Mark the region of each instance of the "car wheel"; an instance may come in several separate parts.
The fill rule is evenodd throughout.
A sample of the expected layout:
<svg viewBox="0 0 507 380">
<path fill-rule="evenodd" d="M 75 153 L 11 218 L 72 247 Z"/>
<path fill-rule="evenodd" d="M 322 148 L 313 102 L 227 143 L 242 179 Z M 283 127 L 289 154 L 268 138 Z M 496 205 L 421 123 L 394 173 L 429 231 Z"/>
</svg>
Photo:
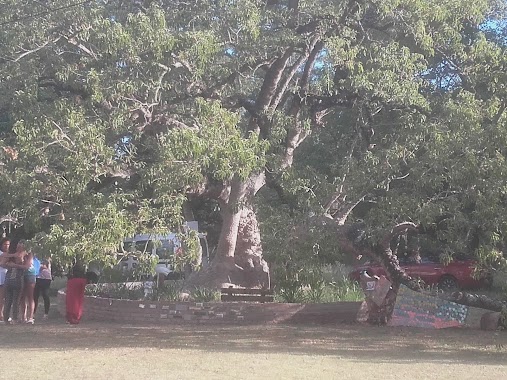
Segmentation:
<svg viewBox="0 0 507 380">
<path fill-rule="evenodd" d="M 458 289 L 458 283 L 456 279 L 452 276 L 448 275 L 443 275 L 438 284 L 439 289 L 443 290 L 444 291 L 452 291 Z"/>
</svg>

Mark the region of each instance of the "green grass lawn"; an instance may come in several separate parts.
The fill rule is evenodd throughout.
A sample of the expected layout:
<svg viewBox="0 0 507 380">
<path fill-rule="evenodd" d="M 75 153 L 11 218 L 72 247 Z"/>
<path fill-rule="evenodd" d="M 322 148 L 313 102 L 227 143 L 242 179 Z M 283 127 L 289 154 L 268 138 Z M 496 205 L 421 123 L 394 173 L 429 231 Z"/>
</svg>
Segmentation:
<svg viewBox="0 0 507 380">
<path fill-rule="evenodd" d="M 0 365 L 4 378 L 67 379 L 362 379 L 374 377 L 381 379 L 503 379 L 507 374 L 507 332 L 486 332 L 468 329 L 432 330 L 363 326 L 359 325 L 316 326 L 298 325 L 240 326 L 205 326 L 201 325 L 147 326 L 91 322 L 75 326 L 67 325 L 53 314 L 48 322 L 39 321 L 34 325 L 0 326 Z"/>
<path fill-rule="evenodd" d="M 315 325 L 219 326 L 192 325 L 160 326 L 126 325 L 102 322 L 85 322 L 77 326 L 68 326 L 58 314 L 54 297 L 49 321 L 43 322 L 38 314 L 35 326 L 0 326 L 0 358 L 1 378 L 66 379 L 248 379 L 393 379 L 489 379 L 503 379 L 507 377 L 507 331 L 486 332 L 470 329 L 454 329 L 436 330 L 348 325 L 319 326 Z"/>
</svg>

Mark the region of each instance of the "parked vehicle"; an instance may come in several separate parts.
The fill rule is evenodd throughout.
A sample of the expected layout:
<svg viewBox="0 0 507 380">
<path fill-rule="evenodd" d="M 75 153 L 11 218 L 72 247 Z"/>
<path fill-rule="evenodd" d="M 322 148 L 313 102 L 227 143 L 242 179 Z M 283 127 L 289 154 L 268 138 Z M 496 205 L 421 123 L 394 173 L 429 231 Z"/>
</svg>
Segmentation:
<svg viewBox="0 0 507 380">
<path fill-rule="evenodd" d="M 162 275 L 167 279 L 173 279 L 180 278 L 183 274 L 175 272 L 172 266 L 172 256 L 181 248 L 181 244 L 176 234 L 170 233 L 166 235 L 138 234 L 131 238 L 125 239 L 123 243 L 126 252 L 134 252 L 122 258 L 119 264 L 119 268 L 124 271 L 129 271 L 134 269 L 138 264 L 138 259 L 135 252 L 149 253 L 158 257 L 158 262 L 155 268 L 155 274 Z M 198 235 L 202 249 L 202 265 L 207 265 L 209 261 L 208 246 L 206 238 L 206 234 L 198 233 Z"/>
<path fill-rule="evenodd" d="M 155 255 L 158 257 L 158 262 L 155 269 L 156 273 L 167 276 L 174 271 L 171 265 L 171 257 L 176 251 L 180 247 L 180 243 L 175 234 L 161 235 L 140 234 L 124 240 L 123 245 L 126 252 L 132 252 L 120 261 L 120 268 L 124 271 L 129 271 L 135 269 L 138 264 L 137 252 Z"/>
<path fill-rule="evenodd" d="M 410 277 L 421 279 L 427 285 L 433 285 L 437 286 L 441 289 L 447 291 L 455 289 L 477 289 L 483 287 L 488 287 L 492 285 L 492 274 L 488 272 L 482 272 L 475 276 L 475 269 L 477 265 L 477 261 L 468 259 L 460 260 L 455 260 L 446 265 L 429 258 L 422 258 L 420 262 L 411 261 L 405 258 L 399 258 L 400 265 Z M 386 275 L 385 271 L 379 263 L 371 262 L 367 262 L 357 267 L 349 273 L 349 278 L 354 281 L 359 281 L 361 271 L 366 271 L 371 276 L 377 276 Z"/>
</svg>

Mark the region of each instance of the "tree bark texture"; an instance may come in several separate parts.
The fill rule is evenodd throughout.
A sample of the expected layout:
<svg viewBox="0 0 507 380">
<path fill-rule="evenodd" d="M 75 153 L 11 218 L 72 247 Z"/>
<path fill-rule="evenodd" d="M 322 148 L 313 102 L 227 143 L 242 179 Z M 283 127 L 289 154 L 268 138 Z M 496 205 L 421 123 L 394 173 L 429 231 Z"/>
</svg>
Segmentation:
<svg viewBox="0 0 507 380">
<path fill-rule="evenodd" d="M 401 283 L 402 284 L 415 291 L 422 291 L 424 288 L 424 284 L 417 280 L 410 277 L 400 265 L 398 258 L 393 252 L 391 248 L 391 241 L 395 238 L 409 230 L 418 231 L 418 226 L 410 222 L 404 222 L 395 226 L 390 233 L 386 235 L 380 244 L 382 248 L 382 253 L 379 258 L 381 264 L 393 285 L 393 289 L 397 289 Z"/>
<path fill-rule="evenodd" d="M 260 230 L 255 211 L 249 207 L 244 207 L 241 212 L 241 217 L 238 229 L 238 236 L 235 253 L 235 267 L 240 277 L 232 281 L 246 287 L 255 287 L 270 288 L 269 268 L 268 264 L 263 258 L 263 254 L 261 241 Z"/>
<path fill-rule="evenodd" d="M 451 295 L 450 300 L 459 304 L 486 309 L 489 310 L 499 312 L 506 308 L 507 306 L 504 302 L 490 298 L 485 295 L 480 295 L 463 292 L 456 292 Z"/>
<path fill-rule="evenodd" d="M 251 207 L 245 207 L 233 213 L 226 213 L 223 223 L 216 256 L 214 257 L 210 266 L 190 275 L 187 282 L 186 287 L 197 286 L 203 286 L 217 288 L 231 285 L 250 288 L 266 288 L 270 287 L 269 266 L 262 256 L 262 248 L 260 231 L 255 212 Z"/>
<path fill-rule="evenodd" d="M 269 266 L 263 258 L 260 231 L 255 212 L 251 205 L 252 198 L 265 183 L 265 177 L 263 173 L 252 176 L 245 181 L 234 179 L 228 187 L 224 189 L 220 198 L 220 203 L 222 219 L 222 225 L 216 253 L 210 266 L 194 273 L 188 278 L 186 287 L 197 286 L 203 286 L 217 288 L 230 284 L 241 287 L 270 287 Z"/>
</svg>

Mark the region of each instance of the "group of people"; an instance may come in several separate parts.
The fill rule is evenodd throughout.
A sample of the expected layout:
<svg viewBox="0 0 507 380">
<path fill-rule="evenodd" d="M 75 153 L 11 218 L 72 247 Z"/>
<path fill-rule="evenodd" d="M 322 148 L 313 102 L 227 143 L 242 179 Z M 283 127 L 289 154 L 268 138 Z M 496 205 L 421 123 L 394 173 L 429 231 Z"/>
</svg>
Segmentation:
<svg viewBox="0 0 507 380">
<path fill-rule="evenodd" d="M 0 242 L 0 323 L 12 324 L 22 322 L 29 324 L 35 324 L 34 316 L 37 309 L 39 297 L 42 295 L 44 302 L 44 319 L 48 318 L 50 303 L 49 290 L 52 278 L 51 271 L 51 259 L 41 261 L 30 251 L 25 250 L 25 244 L 23 240 L 19 241 L 15 247 L 11 247 L 11 242 L 9 238 L 3 238 Z"/>
</svg>

